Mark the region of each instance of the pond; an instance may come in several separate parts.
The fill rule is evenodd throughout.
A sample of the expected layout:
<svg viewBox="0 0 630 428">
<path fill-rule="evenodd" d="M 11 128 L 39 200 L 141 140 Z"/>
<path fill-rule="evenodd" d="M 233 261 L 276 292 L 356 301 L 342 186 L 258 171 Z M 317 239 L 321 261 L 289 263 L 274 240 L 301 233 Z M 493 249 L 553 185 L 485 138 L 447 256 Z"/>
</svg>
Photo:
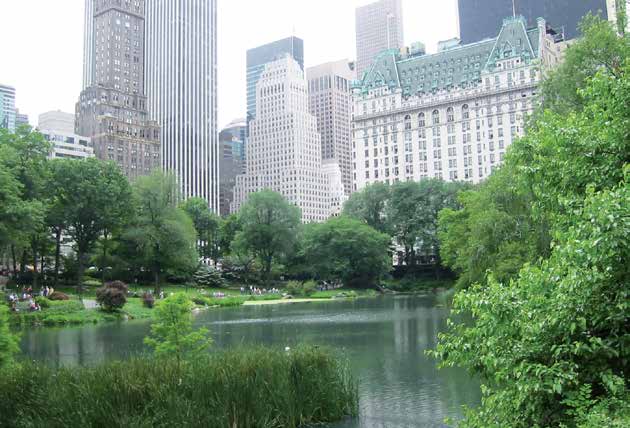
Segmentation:
<svg viewBox="0 0 630 428">
<path fill-rule="evenodd" d="M 292 347 L 299 343 L 308 343 L 332 346 L 346 353 L 359 380 L 360 408 L 359 418 L 335 424 L 333 428 L 351 428 L 444 427 L 444 417 L 461 417 L 461 405 L 476 406 L 480 400 L 479 384 L 463 371 L 456 369 L 437 370 L 435 361 L 425 355 L 425 351 L 436 346 L 437 334 L 445 329 L 448 310 L 437 296 L 391 296 L 368 299 L 275 305 L 247 306 L 231 309 L 213 309 L 196 315 L 196 324 L 210 329 L 216 347 L 228 347 L 246 344 L 262 344 L 281 348 Z M 56 329 L 34 329 L 23 332 L 21 348 L 29 358 L 62 365 L 93 364 L 112 358 L 121 358 L 145 351 L 142 343 L 149 330 L 149 322 L 134 322 Z"/>
</svg>

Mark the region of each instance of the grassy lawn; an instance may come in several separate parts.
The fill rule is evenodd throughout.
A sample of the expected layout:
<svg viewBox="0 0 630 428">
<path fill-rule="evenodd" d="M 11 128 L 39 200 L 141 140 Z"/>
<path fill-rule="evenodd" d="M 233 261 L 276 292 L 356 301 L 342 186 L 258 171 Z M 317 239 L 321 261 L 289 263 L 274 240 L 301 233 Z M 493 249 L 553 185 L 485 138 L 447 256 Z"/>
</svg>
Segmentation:
<svg viewBox="0 0 630 428">
<path fill-rule="evenodd" d="M 23 326 L 52 326 L 75 325 L 122 320 L 145 319 L 152 318 L 152 309 L 145 307 L 141 297 L 144 292 L 153 291 L 153 285 L 130 286 L 129 291 L 140 297 L 129 297 L 126 304 L 121 310 L 113 312 L 105 312 L 99 309 L 85 309 L 81 300 L 95 300 L 97 287 L 87 287 L 83 289 L 80 296 L 76 287 L 61 286 L 55 290 L 67 294 L 71 300 L 63 301 L 52 301 L 45 299 L 37 298 L 42 307 L 41 311 L 31 312 L 25 309 L 12 313 L 11 324 Z M 233 307 L 240 306 L 247 302 L 258 302 L 271 304 L 283 300 L 283 296 L 279 294 L 249 295 L 241 295 L 240 288 L 218 289 L 201 289 L 179 285 L 169 284 L 162 286 L 165 296 L 175 293 L 184 293 L 195 303 L 196 308 L 217 307 Z M 372 297 L 378 294 L 373 290 L 355 290 L 343 288 L 335 290 L 317 291 L 308 296 L 296 296 L 296 302 L 301 298 L 309 300 L 315 299 L 320 300 L 339 298 Z M 226 297 L 219 298 L 213 297 L 213 293 L 222 293 Z"/>
</svg>

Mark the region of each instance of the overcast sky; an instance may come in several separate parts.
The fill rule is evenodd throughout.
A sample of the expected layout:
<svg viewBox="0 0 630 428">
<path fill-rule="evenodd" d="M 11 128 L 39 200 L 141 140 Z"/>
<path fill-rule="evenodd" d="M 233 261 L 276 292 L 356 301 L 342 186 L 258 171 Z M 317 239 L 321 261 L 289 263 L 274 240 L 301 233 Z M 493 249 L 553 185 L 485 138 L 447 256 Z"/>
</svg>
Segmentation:
<svg viewBox="0 0 630 428">
<path fill-rule="evenodd" d="M 370 0 L 218 0 L 219 89 L 218 110 L 220 127 L 234 119 L 245 116 L 245 54 L 247 49 L 294 34 L 305 40 L 305 61 L 307 67 L 334 60 L 355 58 L 355 38 L 354 9 L 358 6 L 370 3 Z M 24 113 L 28 114 L 32 125 L 36 125 L 39 113 L 58 109 L 72 113 L 81 89 L 82 74 L 83 20 L 84 0 L 0 0 L 2 53 L 0 60 L 0 83 L 16 87 L 16 106 Z M 416 40 L 424 42 L 429 52 L 435 52 L 437 41 L 457 36 L 456 0 L 403 0 L 405 43 L 409 45 Z"/>
</svg>

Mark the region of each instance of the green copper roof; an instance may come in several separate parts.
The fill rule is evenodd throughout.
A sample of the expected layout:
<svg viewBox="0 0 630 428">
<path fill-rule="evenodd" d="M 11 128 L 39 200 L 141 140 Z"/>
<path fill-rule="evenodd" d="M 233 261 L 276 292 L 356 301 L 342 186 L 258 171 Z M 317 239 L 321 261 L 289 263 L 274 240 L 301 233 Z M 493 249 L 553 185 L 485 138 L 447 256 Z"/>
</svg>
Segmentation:
<svg viewBox="0 0 630 428">
<path fill-rule="evenodd" d="M 398 50 L 387 50 L 379 54 L 369 70 L 355 87 L 365 92 L 369 90 L 386 86 L 390 89 L 402 88 L 404 96 L 429 92 L 456 87 L 464 87 L 481 82 L 481 71 L 492 71 L 499 59 L 519 58 L 527 64 L 538 56 L 539 28 L 527 30 L 525 18 L 519 17 L 505 19 L 499 34 L 496 38 L 456 47 L 434 54 L 402 58 Z"/>
</svg>

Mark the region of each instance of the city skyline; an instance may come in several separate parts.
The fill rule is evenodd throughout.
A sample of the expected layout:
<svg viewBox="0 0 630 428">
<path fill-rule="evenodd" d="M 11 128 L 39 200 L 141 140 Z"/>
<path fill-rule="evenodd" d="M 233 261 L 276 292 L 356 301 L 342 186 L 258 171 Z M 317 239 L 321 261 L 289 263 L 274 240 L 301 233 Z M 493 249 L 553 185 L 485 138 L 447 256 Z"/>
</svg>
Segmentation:
<svg viewBox="0 0 630 428">
<path fill-rule="evenodd" d="M 218 81 L 218 119 L 219 129 L 234 119 L 246 115 L 245 66 L 247 49 L 294 35 L 304 39 L 306 52 L 305 67 L 345 58 L 354 59 L 356 55 L 354 26 L 355 8 L 370 3 L 370 0 L 353 0 L 341 3 L 330 0 L 312 1 L 272 0 L 268 2 L 230 1 L 218 1 Z M 16 103 L 22 112 L 30 115 L 31 123 L 41 113 L 52 110 L 73 111 L 77 97 L 83 86 L 83 42 L 84 0 L 26 0 L 5 5 L 3 9 L 17 17 L 0 28 L 0 35 L 5 39 L 21 40 L 19 44 L 8 44 L 5 50 L 7 57 L 19 57 L 20 60 L 0 69 L 0 83 L 15 86 L 17 93 Z M 405 30 L 405 45 L 418 40 L 426 43 L 428 51 L 435 51 L 436 42 L 457 35 L 456 0 L 437 5 L 427 0 L 419 1 L 403 0 L 406 21 Z M 32 28 L 43 28 L 48 22 L 63 22 L 62 26 L 44 38 L 41 33 L 31 32 Z M 339 28 L 334 32 L 321 32 L 321 23 L 324 18 L 329 25 Z M 29 28 L 18 25 L 22 16 L 29 16 L 32 24 Z M 243 5 L 247 5 L 248 13 L 243 15 Z M 285 10 L 283 14 L 272 13 L 276 10 Z M 337 13 L 328 13 L 334 7 Z M 30 55 L 22 55 L 25 50 Z"/>
</svg>

